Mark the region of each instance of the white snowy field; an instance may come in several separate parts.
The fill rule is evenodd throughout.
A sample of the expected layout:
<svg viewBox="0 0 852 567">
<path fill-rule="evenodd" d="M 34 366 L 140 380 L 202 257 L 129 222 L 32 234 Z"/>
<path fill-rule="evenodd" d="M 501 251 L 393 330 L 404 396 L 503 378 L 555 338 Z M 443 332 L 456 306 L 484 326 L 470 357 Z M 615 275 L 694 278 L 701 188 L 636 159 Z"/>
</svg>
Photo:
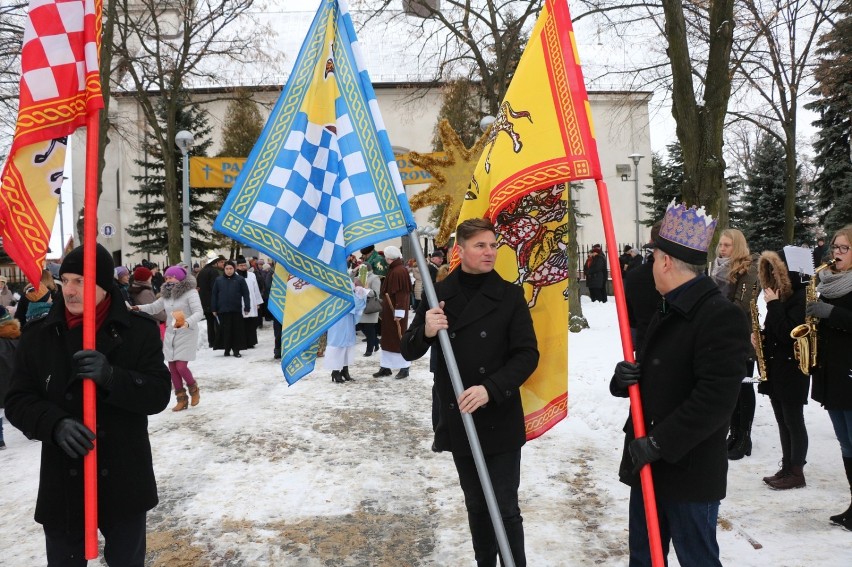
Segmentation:
<svg viewBox="0 0 852 567">
<path fill-rule="evenodd" d="M 410 379 L 372 378 L 379 358 L 358 356 L 351 370 L 355 383 L 334 384 L 322 368 L 288 388 L 272 355 L 272 332 L 268 323 L 260 333 L 260 344 L 239 360 L 202 348 L 191 367 L 202 388 L 201 405 L 178 414 L 167 410 L 149 420 L 161 503 L 148 515 L 148 564 L 156 566 L 441 566 L 474 565 L 462 497 L 450 456 L 431 452 L 431 379 L 427 357 L 413 364 Z M 541 438 L 527 444 L 523 452 L 521 501 L 529 566 L 626 565 L 628 488 L 616 481 L 628 401 L 610 397 L 607 383 L 621 354 L 614 302 L 592 304 L 584 298 L 583 308 L 592 328 L 570 336 L 569 417 Z M 852 535 L 827 520 L 850 504 L 838 444 L 825 411 L 811 402 L 805 409 L 810 439 L 806 488 L 784 492 L 771 491 L 760 478 L 775 472 L 781 456 L 769 400 L 759 395 L 752 456 L 730 464 L 727 498 L 722 502 L 718 535 L 724 565 L 748 567 L 852 566 Z M 45 565 L 42 531 L 32 518 L 38 483 L 39 447 L 5 422 L 6 450 L 0 453 L 0 564 L 17 567 Z M 679 565 L 672 550 L 669 565 Z"/>
</svg>

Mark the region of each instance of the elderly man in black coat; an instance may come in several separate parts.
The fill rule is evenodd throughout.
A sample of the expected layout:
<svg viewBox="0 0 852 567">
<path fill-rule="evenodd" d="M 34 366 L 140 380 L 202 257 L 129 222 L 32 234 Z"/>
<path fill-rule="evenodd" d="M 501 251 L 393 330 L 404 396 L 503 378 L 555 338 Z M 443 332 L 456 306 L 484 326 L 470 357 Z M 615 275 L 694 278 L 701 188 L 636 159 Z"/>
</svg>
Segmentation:
<svg viewBox="0 0 852 567">
<path fill-rule="evenodd" d="M 402 355 L 409 360 L 420 358 L 430 347 L 439 350 L 434 371 L 438 395 L 432 402 L 439 406 L 439 419 L 435 429 L 434 450 L 452 452 L 465 498 L 477 566 L 496 566 L 498 547 L 462 420 L 461 412 L 472 414 L 515 563 L 519 567 L 525 565 L 524 536 L 518 500 L 521 448 L 526 443 L 524 417 L 519 388 L 537 367 L 539 356 L 532 320 L 522 288 L 505 281 L 493 270 L 497 252 L 496 232 L 493 224 L 483 219 L 470 219 L 460 224 L 456 233 L 461 265 L 435 287 L 440 306 L 429 310 L 423 301 L 402 341 Z M 439 329 L 447 329 L 457 360 L 464 391 L 457 400 L 441 347 L 436 339 Z"/>
<path fill-rule="evenodd" d="M 666 555 L 671 541 L 682 566 L 721 566 L 715 533 L 720 502 L 725 497 L 728 460 L 725 440 L 730 418 L 746 368 L 749 326 L 742 311 L 722 296 L 711 279 L 704 275 L 709 244 L 716 226 L 702 212 L 671 204 L 655 243 L 653 272 L 656 288 L 663 297 L 660 310 L 650 322 L 638 363 L 619 362 L 610 386 L 613 395 L 627 397 L 629 385 L 638 383 L 642 398 L 647 436 L 635 439 L 632 419 L 628 418 L 624 430 L 626 435 L 619 475 L 621 480 L 632 487 L 630 503 L 630 566 L 650 566 L 651 562 L 643 499 L 638 473 L 644 465 L 651 464 L 656 494 L 663 551 Z"/>
<path fill-rule="evenodd" d="M 6 399 L 6 416 L 29 438 L 42 441 L 39 490 L 34 519 L 44 527 L 48 565 L 85 565 L 84 551 L 83 458 L 92 448 L 96 437 L 98 445 L 98 526 L 105 539 L 104 557 L 110 566 L 140 566 L 144 565 L 146 512 L 158 503 L 146 417 L 163 411 L 169 400 L 171 387 L 169 371 L 165 365 L 158 325 L 154 319 L 128 311 L 113 278 L 112 254 L 98 244 L 96 256 L 96 350 L 82 350 L 83 276 L 83 252 L 81 246 L 67 255 L 61 266 L 62 295 L 45 317 L 31 324 L 23 335 L 17 351 L 11 387 Z M 89 377 L 96 383 L 97 435 L 82 424 L 82 377 Z"/>
</svg>

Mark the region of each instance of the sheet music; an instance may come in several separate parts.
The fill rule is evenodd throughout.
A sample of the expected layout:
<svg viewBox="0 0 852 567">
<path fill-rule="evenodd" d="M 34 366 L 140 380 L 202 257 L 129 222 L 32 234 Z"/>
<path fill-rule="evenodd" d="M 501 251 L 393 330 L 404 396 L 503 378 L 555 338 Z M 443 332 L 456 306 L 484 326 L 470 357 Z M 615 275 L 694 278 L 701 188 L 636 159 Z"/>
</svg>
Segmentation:
<svg viewBox="0 0 852 567">
<path fill-rule="evenodd" d="M 815 271 L 813 263 L 813 254 L 810 249 L 801 247 L 788 245 L 783 248 L 786 258 L 789 271 L 797 271 L 805 275 L 813 275 Z"/>
</svg>

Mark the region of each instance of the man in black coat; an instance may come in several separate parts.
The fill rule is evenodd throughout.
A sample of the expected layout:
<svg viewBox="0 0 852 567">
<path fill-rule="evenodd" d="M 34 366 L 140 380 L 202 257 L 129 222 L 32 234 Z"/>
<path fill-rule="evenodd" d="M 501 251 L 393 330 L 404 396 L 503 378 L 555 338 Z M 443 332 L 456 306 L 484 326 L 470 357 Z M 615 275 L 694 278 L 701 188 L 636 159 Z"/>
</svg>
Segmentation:
<svg viewBox="0 0 852 567">
<path fill-rule="evenodd" d="M 523 410 L 518 389 L 537 367 L 539 356 L 536 337 L 523 289 L 502 279 L 493 269 L 497 254 L 496 232 L 493 224 L 483 219 L 471 219 L 459 224 L 456 235 L 461 265 L 435 287 L 440 306 L 429 310 L 423 301 L 402 340 L 402 355 L 410 361 L 423 356 L 430 347 L 438 350 L 434 372 L 438 393 L 433 402 L 439 406 L 439 419 L 435 429 L 434 451 L 451 451 L 465 498 L 476 561 L 479 566 L 496 566 L 498 546 L 461 417 L 462 412 L 472 414 L 515 563 L 519 567 L 525 565 L 524 536 L 518 500 L 521 448 L 526 441 Z M 447 329 L 455 353 L 464 390 L 458 399 L 454 393 L 446 363 L 437 335 L 439 329 Z"/>
<path fill-rule="evenodd" d="M 61 266 L 62 295 L 45 317 L 31 324 L 22 336 L 17 352 L 11 388 L 6 398 L 6 417 L 27 436 L 42 442 L 39 490 L 34 519 L 44 527 L 48 565 L 85 565 L 84 553 L 83 458 L 92 448 L 95 437 L 98 443 L 98 526 L 105 539 L 104 557 L 110 566 L 143 566 L 145 557 L 145 513 L 156 506 L 158 499 L 147 427 L 147 416 L 161 412 L 168 404 L 171 388 L 169 371 L 165 365 L 158 325 L 154 319 L 128 311 L 114 282 L 112 255 L 98 244 L 96 256 L 96 350 L 82 350 L 83 276 L 83 251 L 81 246 L 67 255 Z M 82 423 L 82 377 L 89 377 L 97 384 L 97 436 Z"/>
<path fill-rule="evenodd" d="M 589 253 L 585 265 L 586 284 L 592 301 L 607 302 L 606 286 L 608 275 L 606 257 L 602 250 L 600 244 L 595 244 Z"/>
<path fill-rule="evenodd" d="M 219 255 L 210 259 L 210 260 L 198 274 L 197 279 L 198 291 L 204 315 L 207 322 L 207 329 L 208 345 L 211 349 L 214 348 L 216 333 L 218 324 L 213 312 L 211 305 L 212 292 L 214 283 L 217 278 L 223 274 L 223 270 L 225 259 L 223 255 Z"/>
<path fill-rule="evenodd" d="M 725 441 L 730 417 L 737 399 L 748 356 L 749 328 L 744 312 L 722 296 L 714 282 L 704 274 L 707 258 L 706 252 L 715 229 L 715 221 L 709 223 L 699 211 L 671 204 L 655 243 L 653 272 L 656 288 L 663 297 L 660 309 L 650 323 L 638 363 L 619 362 L 609 387 L 614 396 L 627 397 L 629 386 L 638 382 L 642 399 L 647 436 L 636 439 L 630 416 L 624 428 L 626 435 L 619 475 L 622 482 L 631 486 L 630 511 L 630 566 L 651 566 L 651 561 L 639 472 L 644 465 L 651 464 L 656 494 L 661 537 L 664 551 L 673 543 L 681 566 L 721 565 L 715 533 L 720 502 L 725 497 L 728 460 Z"/>
<path fill-rule="evenodd" d="M 251 301 L 248 286 L 245 279 L 236 273 L 236 264 L 230 260 L 225 263 L 223 275 L 216 279 L 212 292 L 211 305 L 213 315 L 217 318 L 219 325 L 214 349 L 224 349 L 224 355 L 229 357 L 232 349 L 236 358 L 241 358 L 240 350 L 246 348 L 244 315 L 249 315 Z"/>
</svg>

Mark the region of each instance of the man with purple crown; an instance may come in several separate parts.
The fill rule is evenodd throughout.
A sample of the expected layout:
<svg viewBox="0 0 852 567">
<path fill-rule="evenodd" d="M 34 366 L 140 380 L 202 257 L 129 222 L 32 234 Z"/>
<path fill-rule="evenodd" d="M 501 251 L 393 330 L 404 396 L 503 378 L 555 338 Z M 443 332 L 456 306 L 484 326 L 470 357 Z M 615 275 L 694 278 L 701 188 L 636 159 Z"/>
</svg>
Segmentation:
<svg viewBox="0 0 852 567">
<path fill-rule="evenodd" d="M 644 344 L 635 364 L 624 361 L 617 364 L 610 386 L 612 395 L 627 398 L 628 386 L 638 383 L 642 398 L 647 436 L 635 439 L 631 417 L 626 422 L 624 450 L 619 473 L 620 480 L 631 487 L 629 514 L 630 567 L 651 566 L 650 551 L 639 472 L 644 465 L 651 464 L 656 495 L 663 551 L 666 556 L 672 543 L 681 567 L 720 566 L 716 527 L 720 501 L 725 497 L 728 461 L 725 441 L 730 419 L 746 368 L 749 326 L 742 311 L 724 297 L 710 278 L 706 276 L 707 254 L 717 223 L 702 209 L 690 208 L 672 201 L 667 210 L 658 236 L 655 240 L 653 273 L 656 289 L 662 296 L 661 307 L 649 324 Z"/>
</svg>

